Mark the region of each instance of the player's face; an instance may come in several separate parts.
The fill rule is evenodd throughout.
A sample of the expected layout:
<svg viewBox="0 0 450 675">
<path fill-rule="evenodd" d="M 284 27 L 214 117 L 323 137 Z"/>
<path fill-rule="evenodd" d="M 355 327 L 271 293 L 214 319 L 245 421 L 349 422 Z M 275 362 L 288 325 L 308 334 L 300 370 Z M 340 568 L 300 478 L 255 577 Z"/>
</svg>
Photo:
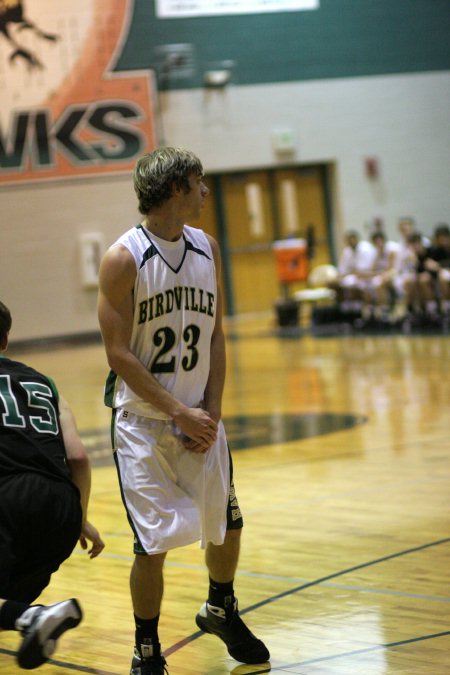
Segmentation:
<svg viewBox="0 0 450 675">
<path fill-rule="evenodd" d="M 347 239 L 347 243 L 352 249 L 356 249 L 358 242 L 358 238 L 354 235 L 349 235 Z"/>
<path fill-rule="evenodd" d="M 419 254 L 423 252 L 424 248 L 421 241 L 420 240 L 418 241 L 413 241 L 409 243 L 409 245 L 414 254 Z"/>
<path fill-rule="evenodd" d="M 196 220 L 200 217 L 200 212 L 203 207 L 205 199 L 209 193 L 209 190 L 203 181 L 203 176 L 198 176 L 192 173 L 189 177 L 189 183 L 190 191 L 185 195 L 186 219 L 192 220 Z"/>
<path fill-rule="evenodd" d="M 407 240 L 409 236 L 413 233 L 413 225 L 411 221 L 404 220 L 406 221 L 401 221 L 399 224 L 399 231 L 403 239 Z"/>
<path fill-rule="evenodd" d="M 384 244 L 385 244 L 384 240 L 382 237 L 378 237 L 373 240 L 373 243 L 377 250 L 381 252 L 384 248 Z"/>
<path fill-rule="evenodd" d="M 444 233 L 436 237 L 436 245 L 440 247 L 448 249 L 449 247 L 450 249 L 450 236 Z"/>
</svg>

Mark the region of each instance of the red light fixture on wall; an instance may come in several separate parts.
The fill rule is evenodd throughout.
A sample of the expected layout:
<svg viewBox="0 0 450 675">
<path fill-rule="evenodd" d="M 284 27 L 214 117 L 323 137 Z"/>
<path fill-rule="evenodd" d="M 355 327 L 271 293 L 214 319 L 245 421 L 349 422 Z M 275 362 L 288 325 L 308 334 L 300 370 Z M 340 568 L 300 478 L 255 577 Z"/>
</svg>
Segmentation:
<svg viewBox="0 0 450 675">
<path fill-rule="evenodd" d="M 376 157 L 371 156 L 364 158 L 364 164 L 366 177 L 373 180 L 379 177 L 379 163 Z"/>
</svg>

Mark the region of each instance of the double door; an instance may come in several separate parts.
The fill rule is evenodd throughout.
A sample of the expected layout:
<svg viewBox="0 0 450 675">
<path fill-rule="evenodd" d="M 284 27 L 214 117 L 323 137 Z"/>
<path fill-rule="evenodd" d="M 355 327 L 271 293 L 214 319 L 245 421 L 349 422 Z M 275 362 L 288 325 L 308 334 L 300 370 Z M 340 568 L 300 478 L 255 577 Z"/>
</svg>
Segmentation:
<svg viewBox="0 0 450 675">
<path fill-rule="evenodd" d="M 282 294 L 277 276 L 273 243 L 277 240 L 291 238 L 306 238 L 315 245 L 309 251 L 311 257 L 310 266 L 332 262 L 332 244 L 329 226 L 331 219 L 328 207 L 326 166 L 305 167 L 223 174 L 205 178 L 211 193 L 205 203 L 200 226 L 216 238 L 221 246 L 223 264 L 222 281 L 225 298 L 225 310 L 228 315 L 234 314 L 258 312 L 273 308 L 274 302 Z M 292 290 L 302 286 L 297 283 Z"/>
</svg>

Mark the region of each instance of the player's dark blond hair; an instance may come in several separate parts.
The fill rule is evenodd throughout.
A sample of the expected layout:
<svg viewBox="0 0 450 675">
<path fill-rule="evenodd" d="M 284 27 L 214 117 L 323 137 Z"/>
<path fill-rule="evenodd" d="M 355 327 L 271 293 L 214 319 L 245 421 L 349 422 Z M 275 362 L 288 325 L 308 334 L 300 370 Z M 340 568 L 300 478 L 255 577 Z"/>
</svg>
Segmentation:
<svg viewBox="0 0 450 675">
<path fill-rule="evenodd" d="M 11 314 L 9 309 L 0 301 L 0 344 L 3 344 L 11 328 L 12 322 Z"/>
<path fill-rule="evenodd" d="M 162 206 L 172 195 L 173 186 L 187 193 L 190 191 L 189 182 L 189 175 L 203 176 L 203 168 L 201 163 L 194 153 L 183 148 L 161 147 L 150 153 L 145 154 L 137 161 L 133 175 L 133 182 L 135 191 L 138 198 L 140 213 L 147 215 L 152 209 Z"/>
</svg>

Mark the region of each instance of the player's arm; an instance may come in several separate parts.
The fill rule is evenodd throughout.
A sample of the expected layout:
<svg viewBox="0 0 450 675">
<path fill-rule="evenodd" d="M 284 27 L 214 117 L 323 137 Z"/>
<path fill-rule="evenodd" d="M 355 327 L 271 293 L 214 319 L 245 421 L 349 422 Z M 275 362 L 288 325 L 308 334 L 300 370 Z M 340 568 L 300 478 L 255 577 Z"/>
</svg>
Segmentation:
<svg viewBox="0 0 450 675">
<path fill-rule="evenodd" d="M 388 254 L 388 267 L 386 271 L 385 277 L 388 279 L 392 279 L 395 274 L 396 269 L 397 255 L 396 251 L 394 250 L 390 250 Z"/>
<path fill-rule="evenodd" d="M 218 423 L 222 415 L 222 398 L 224 386 L 226 369 L 226 362 L 225 339 L 223 328 L 223 306 L 221 290 L 218 283 L 216 299 L 216 306 L 215 323 L 211 339 L 210 350 L 210 370 L 204 394 L 204 407 L 214 421 Z M 186 439 L 184 442 L 185 447 L 193 452 L 204 453 L 211 447 L 214 441 L 207 441 L 197 442 L 193 440 Z M 219 246 L 216 241 L 207 234 L 213 253 L 216 270 L 216 276 L 219 281 L 220 278 L 221 263 Z"/>
<path fill-rule="evenodd" d="M 83 517 L 80 543 L 85 550 L 87 546 L 86 538 L 93 543 L 89 553 L 90 558 L 96 557 L 103 549 L 105 545 L 100 536 L 97 530 L 87 519 L 88 507 L 91 485 L 91 471 L 89 459 L 78 432 L 73 414 L 68 404 L 61 396 L 59 400 L 60 418 L 60 422 L 66 453 L 67 460 L 72 480 L 79 490 Z"/>
<path fill-rule="evenodd" d="M 439 271 L 441 267 L 439 263 L 433 256 L 433 249 L 428 249 L 426 258 L 424 262 L 424 268 L 428 271 L 433 272 L 437 272 Z"/>
<path fill-rule="evenodd" d="M 108 250 L 101 263 L 99 281 L 98 316 L 108 362 L 111 369 L 125 381 L 138 396 L 172 418 L 183 433 L 198 442 L 214 442 L 217 432 L 217 426 L 207 412 L 199 408 L 189 408 L 165 390 L 133 353 L 130 349 L 133 321 L 133 300 L 132 295 L 136 274 L 135 262 L 130 252 L 124 247 L 119 245 Z"/>
<path fill-rule="evenodd" d="M 352 260 L 351 252 L 345 247 L 341 255 L 338 265 L 338 280 L 341 281 L 345 276 L 349 274 L 353 274 L 357 271 L 354 264 Z"/>
<path fill-rule="evenodd" d="M 222 413 L 222 399 L 224 387 L 226 371 L 226 360 L 225 337 L 223 327 L 223 305 L 222 294 L 220 286 L 221 270 L 221 260 L 219 247 L 217 241 L 208 235 L 213 253 L 216 270 L 217 286 L 217 294 L 215 324 L 211 340 L 210 357 L 210 370 L 205 392 L 205 407 L 215 421 L 220 421 Z"/>
</svg>

